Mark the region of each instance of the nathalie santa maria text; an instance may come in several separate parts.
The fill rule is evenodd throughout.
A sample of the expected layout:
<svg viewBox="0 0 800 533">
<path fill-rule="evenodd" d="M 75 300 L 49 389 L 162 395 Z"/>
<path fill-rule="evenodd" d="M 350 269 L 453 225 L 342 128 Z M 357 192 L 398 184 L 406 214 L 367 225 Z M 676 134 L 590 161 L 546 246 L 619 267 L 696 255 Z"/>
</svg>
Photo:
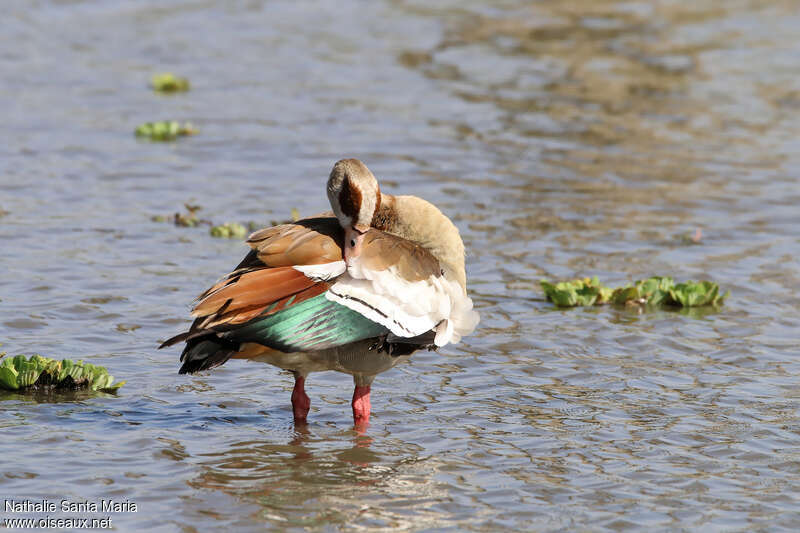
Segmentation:
<svg viewBox="0 0 800 533">
<path fill-rule="evenodd" d="M 4 511 L 11 513 L 53 513 L 58 511 L 66 513 L 118 513 L 137 512 L 138 508 L 137 504 L 129 500 L 124 500 L 102 499 L 98 502 L 91 501 L 75 502 L 64 499 L 57 501 L 44 499 L 40 500 L 13 500 L 6 499 L 4 502 Z"/>
</svg>

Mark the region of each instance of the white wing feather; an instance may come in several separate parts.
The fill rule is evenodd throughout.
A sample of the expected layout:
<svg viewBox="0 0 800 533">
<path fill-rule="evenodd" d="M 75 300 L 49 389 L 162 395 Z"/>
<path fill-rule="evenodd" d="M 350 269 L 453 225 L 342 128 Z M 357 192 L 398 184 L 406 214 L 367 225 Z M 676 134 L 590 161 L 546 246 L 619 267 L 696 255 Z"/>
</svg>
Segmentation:
<svg viewBox="0 0 800 533">
<path fill-rule="evenodd" d="M 418 336 L 432 330 L 436 332 L 434 343 L 438 346 L 459 342 L 461 337 L 472 332 L 479 321 L 479 315 L 473 308 L 473 303 L 457 281 L 440 276 L 432 276 L 425 280 L 412 282 L 401 278 L 393 267 L 380 271 L 364 268 L 356 258 L 325 294 L 327 298 L 347 307 L 388 328 L 394 335 L 405 338 Z"/>
<path fill-rule="evenodd" d="M 326 281 L 334 278 L 344 273 L 346 269 L 345 261 L 341 260 L 335 262 L 312 265 L 296 265 L 292 268 L 301 272 L 306 276 L 315 281 Z"/>
</svg>

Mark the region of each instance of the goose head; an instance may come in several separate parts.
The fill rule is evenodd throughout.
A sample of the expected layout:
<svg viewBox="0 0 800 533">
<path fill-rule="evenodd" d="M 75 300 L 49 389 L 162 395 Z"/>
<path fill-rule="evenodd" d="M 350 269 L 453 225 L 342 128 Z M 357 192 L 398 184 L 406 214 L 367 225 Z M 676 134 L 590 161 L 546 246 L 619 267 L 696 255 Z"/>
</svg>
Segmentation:
<svg viewBox="0 0 800 533">
<path fill-rule="evenodd" d="M 357 159 L 343 159 L 334 164 L 327 185 L 327 194 L 333 211 L 345 233 L 345 248 L 344 253 L 346 262 L 358 256 L 361 251 L 361 245 L 365 233 L 370 229 L 373 218 L 380 207 L 381 199 L 381 193 L 377 180 L 364 163 Z"/>
</svg>

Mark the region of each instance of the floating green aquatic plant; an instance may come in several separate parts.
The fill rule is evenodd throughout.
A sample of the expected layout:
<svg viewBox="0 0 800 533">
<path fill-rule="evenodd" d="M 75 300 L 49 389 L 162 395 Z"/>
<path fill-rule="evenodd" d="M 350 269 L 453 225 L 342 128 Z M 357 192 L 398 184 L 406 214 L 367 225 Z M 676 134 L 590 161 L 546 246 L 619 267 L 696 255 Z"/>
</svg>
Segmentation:
<svg viewBox="0 0 800 533">
<path fill-rule="evenodd" d="M 194 227 L 199 225 L 202 223 L 211 225 L 210 221 L 200 219 L 197 215 L 197 211 L 201 210 L 201 206 L 185 203 L 184 206 L 187 212 L 185 213 L 174 213 L 173 221 L 176 226 L 187 227 Z"/>
<path fill-rule="evenodd" d="M 696 307 L 710 305 L 716 306 L 722 304 L 729 295 L 731 291 L 727 291 L 723 294 L 719 294 L 719 288 L 717 284 L 709 281 L 694 282 L 690 281 L 676 284 L 669 292 L 671 299 L 671 303 L 679 304 L 684 307 Z"/>
<path fill-rule="evenodd" d="M 177 76 L 171 73 L 160 73 L 155 75 L 151 79 L 151 86 L 154 91 L 167 93 L 188 91 L 190 87 L 189 80 L 183 77 Z"/>
<path fill-rule="evenodd" d="M 181 136 L 185 136 L 192 135 L 197 133 L 197 129 L 188 122 L 182 124 L 176 121 L 158 121 L 145 123 L 137 127 L 135 131 L 136 136 L 141 137 L 145 137 L 155 141 L 169 141 L 174 140 Z"/>
<path fill-rule="evenodd" d="M 192 205 L 187 203 L 183 205 L 186 209 L 186 213 L 175 213 L 174 216 L 154 215 L 150 217 L 151 221 L 160 223 L 172 221 L 176 226 L 185 227 L 196 227 L 202 225 L 210 226 L 209 232 L 212 237 L 221 238 L 243 239 L 251 232 L 260 229 L 264 225 L 251 221 L 246 223 L 230 222 L 218 225 L 214 225 L 212 221 L 199 218 L 197 213 L 202 207 L 198 205 Z M 293 207 L 290 212 L 291 219 L 280 221 L 272 221 L 272 225 L 288 224 L 296 221 L 300 219 L 299 211 Z"/>
<path fill-rule="evenodd" d="M 32 389 L 37 390 L 45 388 L 75 390 L 79 389 L 106 392 L 116 392 L 125 382 L 113 383 L 114 379 L 105 368 L 80 361 L 74 362 L 68 359 L 59 361 L 38 355 L 34 355 L 29 358 L 23 355 L 19 355 L 9 358 L 4 358 L 5 353 L 0 355 L 0 388 L 16 391 Z"/>
<path fill-rule="evenodd" d="M 656 276 L 643 280 L 636 281 L 633 285 L 628 285 L 613 290 L 610 299 L 610 303 L 621 305 L 630 304 L 645 304 L 654 306 L 664 304 L 671 305 L 670 294 L 670 290 L 674 288 L 674 283 L 671 277 L 660 277 Z"/>
<path fill-rule="evenodd" d="M 211 236 L 221 238 L 244 238 L 248 233 L 248 229 L 244 226 L 238 223 L 230 222 L 217 226 L 213 226 L 210 230 Z"/>
<path fill-rule="evenodd" d="M 691 281 L 675 284 L 672 278 L 656 276 L 614 289 L 608 287 L 599 282 L 597 277 L 579 279 L 553 284 L 545 280 L 539 281 L 547 299 L 560 307 L 598 305 L 608 303 L 619 305 L 676 306 L 683 307 L 720 306 L 729 295 L 729 290 L 721 295 L 717 284 L 709 281 L 695 282 Z"/>
<path fill-rule="evenodd" d="M 199 218 L 197 212 L 201 210 L 201 206 L 185 203 L 184 206 L 187 212 L 183 213 L 176 213 L 172 216 L 162 215 L 155 215 L 150 217 L 151 221 L 160 223 L 172 221 L 176 226 L 183 227 L 195 227 L 203 224 L 207 225 L 211 225 L 211 221 Z"/>
<path fill-rule="evenodd" d="M 590 278 L 586 278 L 552 284 L 544 280 L 539 281 L 548 299 L 560 307 L 587 306 L 598 304 L 606 303 L 611 295 L 612 289 L 606 287 L 600 283 L 597 277 Z"/>
</svg>

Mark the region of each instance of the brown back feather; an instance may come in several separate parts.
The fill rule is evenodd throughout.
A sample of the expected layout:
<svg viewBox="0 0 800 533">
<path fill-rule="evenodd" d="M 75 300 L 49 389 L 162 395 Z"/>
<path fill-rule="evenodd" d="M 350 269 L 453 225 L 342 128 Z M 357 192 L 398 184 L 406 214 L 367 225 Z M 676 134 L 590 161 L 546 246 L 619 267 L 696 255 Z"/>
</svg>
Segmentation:
<svg viewBox="0 0 800 533">
<path fill-rule="evenodd" d="M 331 216 L 320 216 L 298 221 L 292 224 L 286 224 L 260 230 L 252 234 L 247 242 L 256 253 L 259 260 L 268 266 L 274 267 L 321 264 L 341 260 L 342 256 L 343 232 L 336 218 Z"/>
<path fill-rule="evenodd" d="M 363 265 L 372 270 L 383 271 L 393 266 L 397 269 L 397 273 L 408 281 L 418 281 L 441 275 L 440 263 L 430 252 L 418 245 L 403 238 L 374 229 L 366 233 L 364 237 L 360 259 Z"/>
</svg>

